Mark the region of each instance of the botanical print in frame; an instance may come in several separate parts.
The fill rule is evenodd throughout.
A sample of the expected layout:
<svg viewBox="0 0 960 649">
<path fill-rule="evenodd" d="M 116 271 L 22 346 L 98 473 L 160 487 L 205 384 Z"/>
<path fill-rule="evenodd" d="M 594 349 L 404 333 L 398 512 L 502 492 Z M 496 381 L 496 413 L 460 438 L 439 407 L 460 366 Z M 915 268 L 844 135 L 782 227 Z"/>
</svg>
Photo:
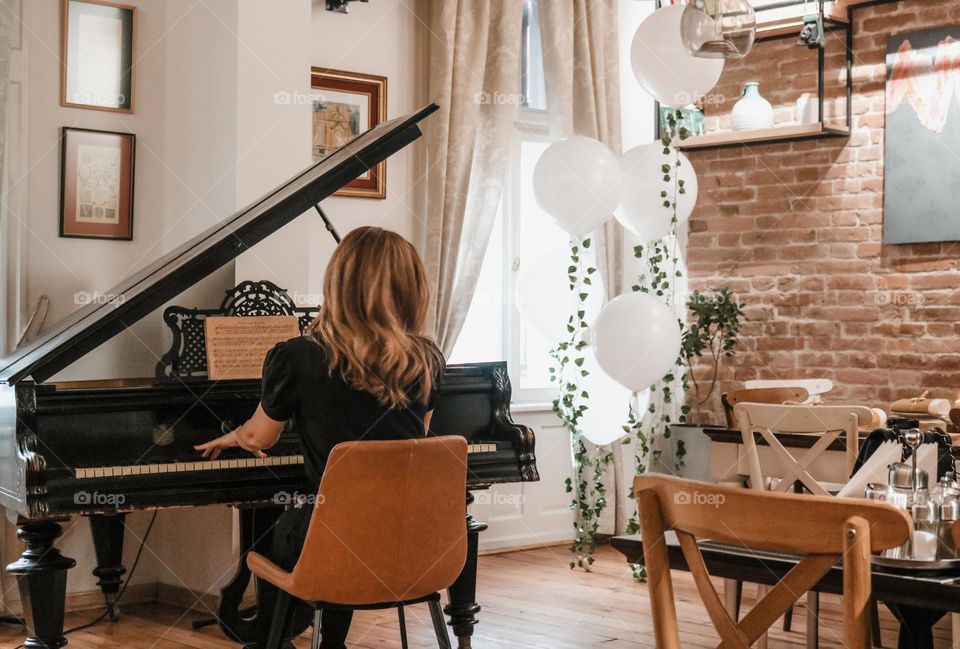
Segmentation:
<svg viewBox="0 0 960 649">
<path fill-rule="evenodd" d="M 134 113 L 136 23 L 137 7 L 110 3 L 100 0 L 62 0 L 61 69 L 61 102 L 62 106 Z"/>
<path fill-rule="evenodd" d="M 132 240 L 135 138 L 133 134 L 108 132 L 64 127 L 62 131 L 60 236 L 67 237 L 114 239 Z"/>
<path fill-rule="evenodd" d="M 885 126 L 883 243 L 888 244 L 951 241 L 960 241 L 960 217 L 956 209 L 956 198 L 960 193 L 960 130 L 960 25 L 891 36 L 887 42 L 886 118 Z"/>
<path fill-rule="evenodd" d="M 365 131 L 386 120 L 387 77 L 313 67 L 311 71 L 312 105 L 312 150 L 314 163 Z M 386 161 L 382 161 L 373 168 L 349 183 L 334 195 L 373 198 L 386 198 Z"/>
</svg>

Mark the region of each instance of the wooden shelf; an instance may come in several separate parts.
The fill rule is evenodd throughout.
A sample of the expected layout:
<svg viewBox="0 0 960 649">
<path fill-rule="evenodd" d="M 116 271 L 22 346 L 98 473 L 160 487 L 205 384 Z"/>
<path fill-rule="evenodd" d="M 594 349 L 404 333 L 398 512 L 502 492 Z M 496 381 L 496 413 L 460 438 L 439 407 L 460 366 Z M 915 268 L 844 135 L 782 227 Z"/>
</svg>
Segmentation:
<svg viewBox="0 0 960 649">
<path fill-rule="evenodd" d="M 789 18 L 757 24 L 757 31 L 756 40 L 761 41 L 796 36 L 801 32 L 804 23 L 802 17 L 798 18 Z M 848 24 L 845 19 L 837 19 L 825 16 L 824 19 L 824 28 L 828 31 L 847 28 Z"/>
<path fill-rule="evenodd" d="M 764 9 L 762 5 L 756 7 L 758 19 L 756 40 L 760 41 L 795 36 L 799 34 L 803 26 L 803 16 L 812 11 L 804 11 L 804 6 L 798 2 L 796 10 L 788 9 L 786 16 L 782 10 L 777 18 L 764 17 Z M 834 1 L 826 3 L 823 16 L 825 30 L 843 29 L 848 27 L 847 18 L 847 6 L 841 2 Z"/>
<path fill-rule="evenodd" d="M 843 126 L 828 126 L 821 123 L 782 126 L 766 129 L 739 131 L 728 131 L 712 133 L 706 135 L 690 137 L 677 144 L 681 150 L 694 150 L 753 144 L 761 144 L 804 139 L 834 137 L 849 137 L 850 133 L 849 129 Z"/>
</svg>

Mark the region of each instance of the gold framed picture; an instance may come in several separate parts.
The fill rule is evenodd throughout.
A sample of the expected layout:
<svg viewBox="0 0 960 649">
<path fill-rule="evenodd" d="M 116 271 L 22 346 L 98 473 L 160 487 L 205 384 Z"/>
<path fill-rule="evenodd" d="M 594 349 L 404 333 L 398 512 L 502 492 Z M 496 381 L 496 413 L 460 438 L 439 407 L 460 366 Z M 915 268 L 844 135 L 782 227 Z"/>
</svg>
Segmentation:
<svg viewBox="0 0 960 649">
<path fill-rule="evenodd" d="M 342 146 L 363 132 L 386 120 L 387 102 L 387 77 L 313 67 L 311 71 L 312 121 L 312 150 L 314 162 L 318 161 L 334 150 Z M 384 160 L 334 194 L 338 196 L 373 198 L 383 199 L 386 195 L 386 161 Z"/>
<path fill-rule="evenodd" d="M 133 211 L 135 134 L 63 127 L 61 142 L 61 169 L 60 224 L 59 233 L 61 237 L 133 240 Z"/>
<path fill-rule="evenodd" d="M 130 113 L 134 112 L 136 38 L 137 7 L 113 3 L 102 0 L 62 0 L 61 15 L 61 106 Z"/>
</svg>

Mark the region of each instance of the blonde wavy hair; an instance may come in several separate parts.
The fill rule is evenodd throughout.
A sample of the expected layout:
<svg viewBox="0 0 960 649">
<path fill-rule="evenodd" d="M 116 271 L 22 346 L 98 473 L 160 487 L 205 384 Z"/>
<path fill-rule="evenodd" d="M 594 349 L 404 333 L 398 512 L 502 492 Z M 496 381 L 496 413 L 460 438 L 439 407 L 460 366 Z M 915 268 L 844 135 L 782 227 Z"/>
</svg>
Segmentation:
<svg viewBox="0 0 960 649">
<path fill-rule="evenodd" d="M 342 238 L 327 267 L 323 285 L 324 301 L 319 314 L 307 331 L 326 349 L 330 373 L 339 372 L 345 381 L 353 387 L 373 394 L 381 405 L 398 408 L 408 407 L 413 400 L 425 405 L 444 363 L 443 356 L 433 341 L 424 334 L 429 301 L 429 286 L 423 261 L 413 246 L 398 234 L 378 227 L 359 227 Z"/>
</svg>

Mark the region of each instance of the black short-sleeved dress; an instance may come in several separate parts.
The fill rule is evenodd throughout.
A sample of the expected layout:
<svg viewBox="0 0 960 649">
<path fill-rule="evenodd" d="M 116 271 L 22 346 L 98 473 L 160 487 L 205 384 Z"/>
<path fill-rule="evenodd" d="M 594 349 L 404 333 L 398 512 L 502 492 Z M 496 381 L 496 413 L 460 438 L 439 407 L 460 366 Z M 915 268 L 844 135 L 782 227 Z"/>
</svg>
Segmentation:
<svg viewBox="0 0 960 649">
<path fill-rule="evenodd" d="M 329 373 L 325 348 L 312 337 L 299 337 L 277 344 L 266 356 L 263 369 L 261 404 L 266 415 L 277 421 L 291 420 L 300 440 L 310 489 L 316 492 L 328 457 L 334 446 L 343 441 L 408 439 L 425 436 L 424 417 L 433 408 L 434 394 L 425 405 L 414 398 L 408 408 L 396 409 L 383 406 L 369 393 L 350 387 L 337 372 Z M 284 569 L 292 569 L 301 552 L 313 507 L 308 504 L 285 511 L 274 528 L 269 558 Z M 353 614 L 340 609 L 324 612 L 322 649 L 343 649 Z M 265 646 L 278 590 L 264 580 L 258 580 L 258 646 Z M 418 386 L 409 386 L 411 394 Z"/>
<path fill-rule="evenodd" d="M 291 420 L 302 444 L 306 471 L 312 489 L 317 489 L 329 453 L 338 443 L 355 440 L 385 440 L 417 438 L 425 436 L 424 417 L 433 407 L 433 394 L 425 405 L 413 398 L 408 408 L 392 408 L 379 404 L 373 394 L 353 388 L 336 372 L 329 373 L 326 350 L 313 337 L 299 337 L 277 344 L 266 356 L 263 369 L 261 402 L 264 412 L 275 421 Z M 419 386 L 408 386 L 411 393 Z"/>
</svg>

